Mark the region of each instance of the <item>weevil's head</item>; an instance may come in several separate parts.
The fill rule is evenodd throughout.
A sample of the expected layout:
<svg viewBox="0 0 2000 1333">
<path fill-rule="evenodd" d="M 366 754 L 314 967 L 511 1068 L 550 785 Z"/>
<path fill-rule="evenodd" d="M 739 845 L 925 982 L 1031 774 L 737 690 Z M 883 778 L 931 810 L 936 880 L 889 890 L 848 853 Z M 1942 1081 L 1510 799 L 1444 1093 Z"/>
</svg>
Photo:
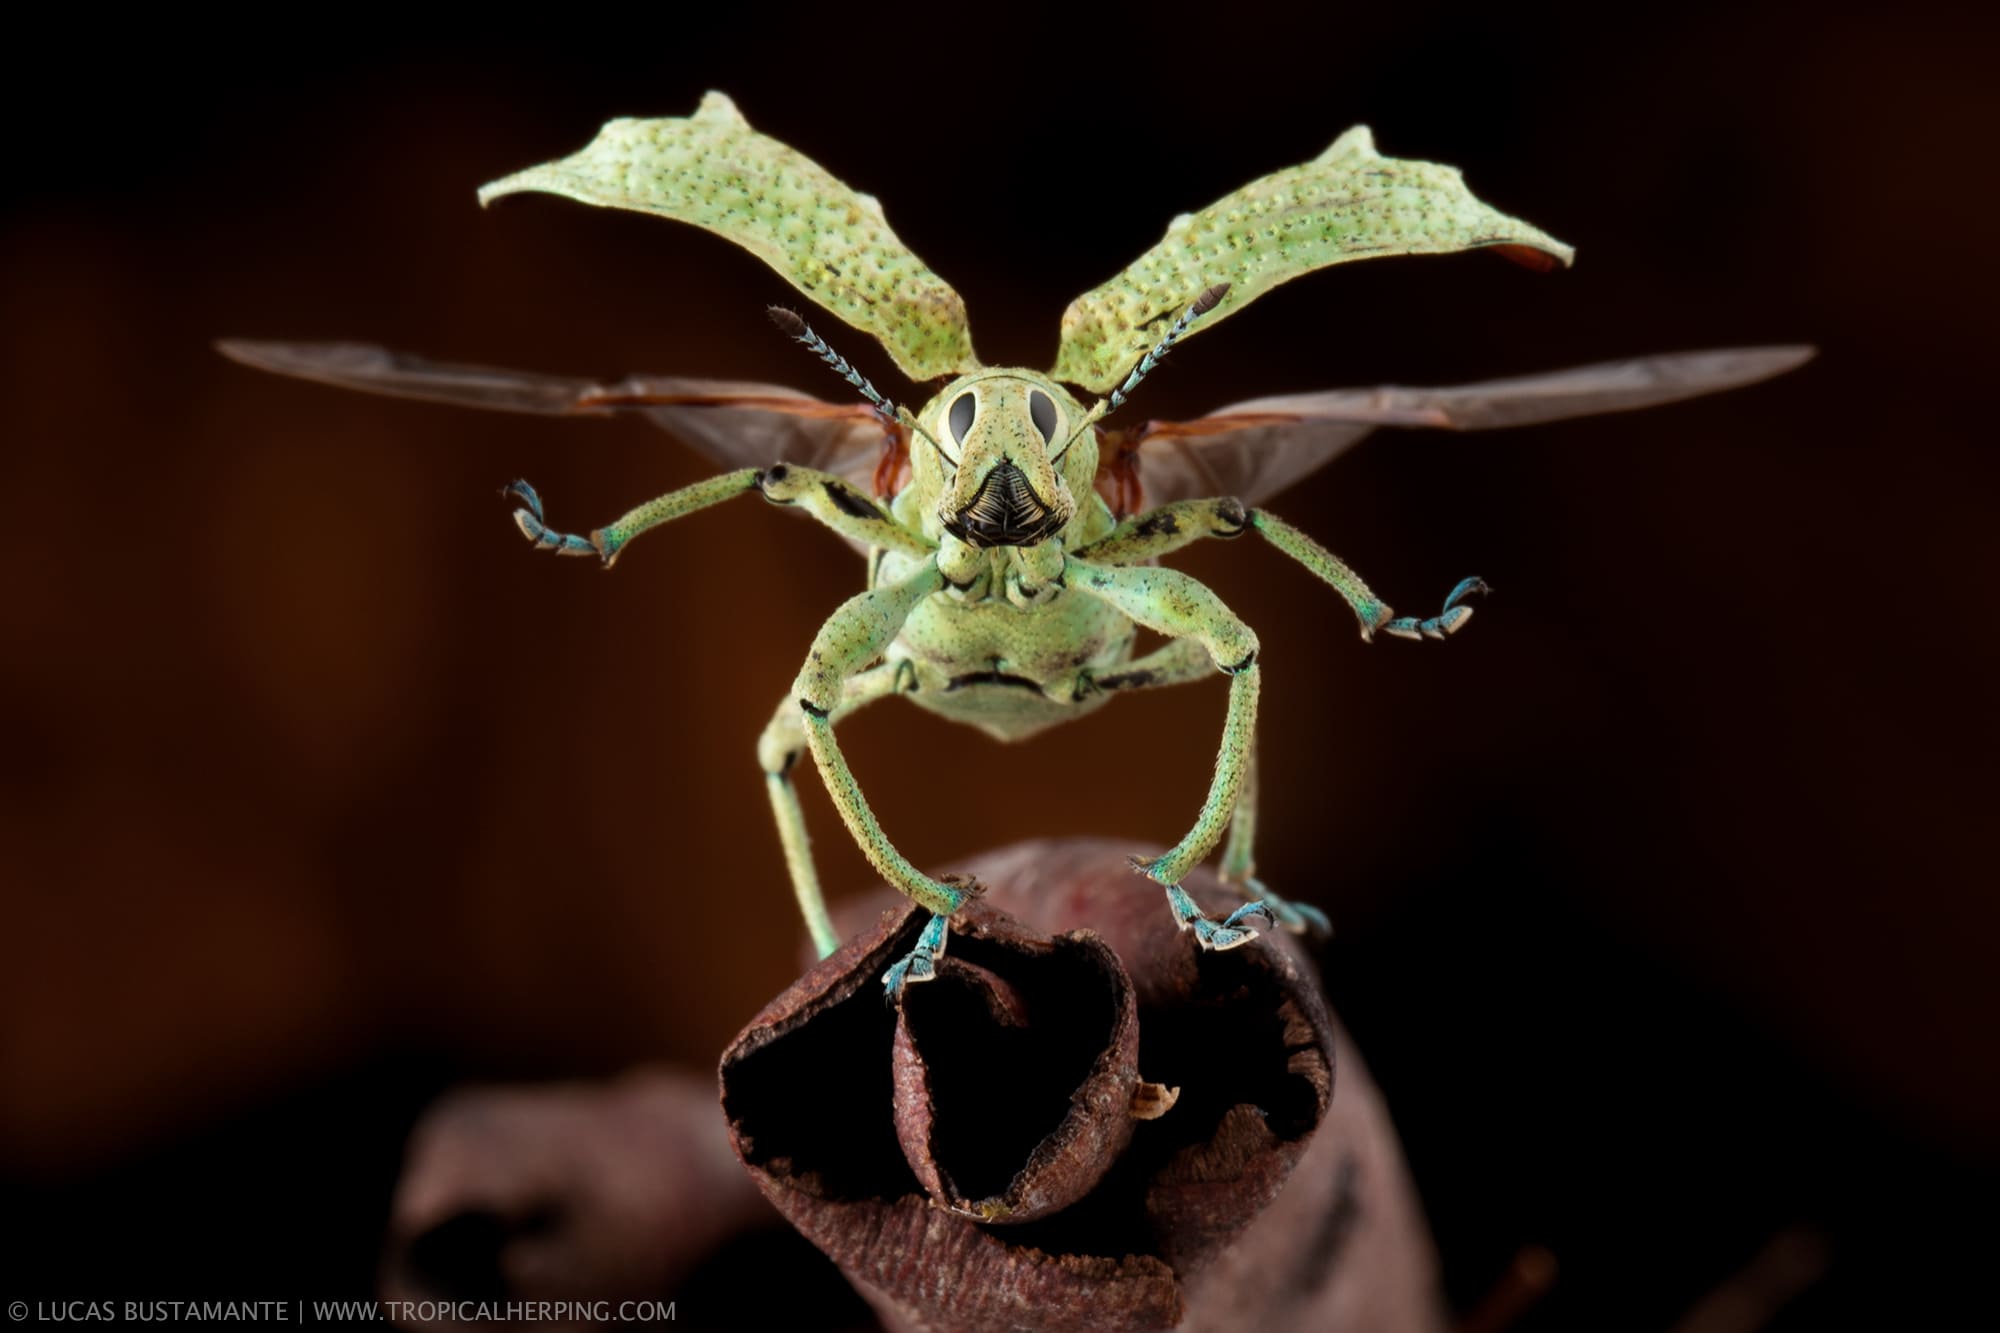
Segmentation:
<svg viewBox="0 0 2000 1333">
<path fill-rule="evenodd" d="M 1091 415 L 1059 384 L 1036 372 L 1013 369 L 982 370 L 956 379 L 926 405 L 918 419 L 931 438 L 912 440 L 912 474 L 930 536 L 946 531 L 971 546 L 981 548 L 1033 546 L 1058 533 L 1077 513 L 1076 495 L 1088 495 L 1098 460 Z"/>
</svg>

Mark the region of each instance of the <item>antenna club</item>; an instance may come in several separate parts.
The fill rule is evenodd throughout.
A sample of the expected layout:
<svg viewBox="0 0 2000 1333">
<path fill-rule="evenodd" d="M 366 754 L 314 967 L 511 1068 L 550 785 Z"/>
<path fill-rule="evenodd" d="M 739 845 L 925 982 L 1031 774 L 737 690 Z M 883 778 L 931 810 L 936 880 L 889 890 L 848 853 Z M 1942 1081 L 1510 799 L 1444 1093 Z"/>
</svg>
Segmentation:
<svg viewBox="0 0 2000 1333">
<path fill-rule="evenodd" d="M 1220 283 L 1209 288 L 1200 294 L 1190 308 L 1190 315 L 1197 317 L 1205 315 L 1214 309 L 1226 296 L 1232 285 L 1228 283 Z"/>
<path fill-rule="evenodd" d="M 809 330 L 806 320 L 796 312 L 786 307 L 773 305 L 767 307 L 767 314 L 773 323 L 786 335 L 795 339 L 803 339 L 808 336 Z"/>
</svg>

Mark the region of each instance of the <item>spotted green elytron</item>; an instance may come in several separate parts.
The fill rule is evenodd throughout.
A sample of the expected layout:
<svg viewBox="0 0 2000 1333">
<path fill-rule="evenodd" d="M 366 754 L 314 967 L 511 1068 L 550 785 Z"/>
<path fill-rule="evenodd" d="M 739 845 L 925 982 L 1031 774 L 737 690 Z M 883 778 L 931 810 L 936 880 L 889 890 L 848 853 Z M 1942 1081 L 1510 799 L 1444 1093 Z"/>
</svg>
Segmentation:
<svg viewBox="0 0 2000 1333">
<path fill-rule="evenodd" d="M 1810 348 L 1737 349 L 1655 357 L 1450 389 L 1339 391 L 1256 399 L 1189 422 L 1150 421 L 1122 431 L 1103 425 L 1173 343 L 1206 330 L 1274 286 L 1345 260 L 1493 247 L 1541 268 L 1571 261 L 1571 248 L 1474 198 L 1454 168 L 1378 155 L 1367 128 L 1351 128 L 1313 161 L 1271 174 L 1170 225 L 1164 240 L 1064 312 L 1059 357 L 1050 372 L 984 366 L 975 355 L 962 299 L 893 235 L 875 198 L 855 192 L 798 152 L 753 130 L 726 96 L 710 92 L 692 118 L 614 120 L 581 152 L 485 186 L 480 201 L 531 190 L 691 222 L 752 251 L 812 302 L 875 339 L 911 381 L 943 382 L 914 413 L 888 401 L 795 313 L 773 310 L 779 325 L 830 363 L 867 401 L 835 405 L 774 385 L 649 377 L 606 383 L 434 363 L 364 345 L 226 342 L 224 351 L 256 366 L 373 391 L 548 414 L 644 413 L 734 470 L 647 502 L 585 538 L 551 530 L 533 487 L 516 482 L 518 527 L 540 549 L 613 561 L 643 532 L 748 493 L 807 513 L 867 553 L 867 587 L 826 620 L 757 748 L 799 907 L 822 954 L 836 947 L 791 772 L 809 751 L 847 828 L 880 875 L 932 913 L 914 949 L 884 976 L 889 993 L 932 976 L 969 885 L 931 876 L 904 858 L 881 827 L 835 737 L 839 720 L 891 694 L 1009 742 L 1096 710 L 1117 694 L 1226 675 L 1229 695 L 1213 781 L 1191 828 L 1166 853 L 1134 865 L 1164 887 L 1174 919 L 1206 949 L 1233 949 L 1273 923 L 1301 931 L 1326 925 L 1318 909 L 1279 898 L 1254 879 L 1254 749 L 1260 686 L 1259 637 L 1204 584 L 1156 562 L 1194 541 L 1256 533 L 1329 584 L 1358 616 L 1362 638 L 1442 639 L 1465 626 L 1482 583 L 1464 579 L 1431 618 L 1398 617 L 1340 559 L 1256 504 L 1378 426 L 1497 427 L 1655 404 L 1758 380 L 1803 362 Z M 1220 872 L 1246 902 L 1215 921 L 1178 884 L 1226 838 Z M 1164 647 L 1133 658 L 1139 626 L 1166 637 Z"/>
</svg>

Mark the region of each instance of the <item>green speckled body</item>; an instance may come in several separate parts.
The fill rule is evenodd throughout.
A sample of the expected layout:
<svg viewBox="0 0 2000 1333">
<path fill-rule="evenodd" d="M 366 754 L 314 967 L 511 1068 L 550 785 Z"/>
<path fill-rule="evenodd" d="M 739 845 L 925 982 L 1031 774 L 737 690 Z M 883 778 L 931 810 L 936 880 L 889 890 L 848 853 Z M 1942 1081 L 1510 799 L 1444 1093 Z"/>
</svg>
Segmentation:
<svg viewBox="0 0 2000 1333">
<path fill-rule="evenodd" d="M 513 482 L 514 522 L 536 549 L 612 562 L 643 532 L 749 493 L 813 518 L 869 556 L 867 585 L 826 618 L 756 748 L 797 901 L 822 955 L 836 947 L 792 773 L 808 752 L 849 834 L 880 875 L 934 915 L 884 980 L 890 992 L 933 976 L 970 885 L 914 867 L 884 833 L 835 737 L 842 718 L 894 696 L 1008 742 L 1096 710 L 1116 694 L 1226 676 L 1229 691 L 1210 788 L 1193 825 L 1173 848 L 1134 867 L 1163 885 L 1174 919 L 1206 949 L 1232 949 L 1254 937 L 1252 918 L 1298 930 L 1327 928 L 1324 914 L 1269 893 L 1254 877 L 1255 742 L 1261 675 L 1259 638 L 1210 588 L 1159 561 L 1193 542 L 1255 534 L 1329 585 L 1354 611 L 1363 639 L 1443 640 L 1466 624 L 1483 581 L 1462 579 L 1433 617 L 1398 617 L 1338 557 L 1257 505 L 1379 424 L 1489 428 L 1651 405 L 1760 379 L 1800 364 L 1811 348 L 1738 349 L 1648 358 L 1437 390 L 1332 391 L 1261 398 L 1187 422 L 1155 421 L 1098 432 L 1173 347 L 1283 283 L 1353 259 L 1491 248 L 1540 268 L 1572 260 L 1569 246 L 1476 198 L 1453 167 L 1380 155 L 1367 128 L 1356 125 L 1311 161 L 1271 173 L 1169 224 L 1165 237 L 1113 278 L 1069 304 L 1053 369 L 985 368 L 974 353 L 963 300 L 893 234 L 879 205 L 791 147 L 754 130 L 727 96 L 711 91 L 691 117 L 612 120 L 580 151 L 488 184 L 480 200 L 533 191 L 695 224 L 753 253 L 814 303 L 874 338 L 910 381 L 937 386 L 920 412 L 897 406 L 796 312 L 770 307 L 774 322 L 848 383 L 862 401 L 832 404 L 783 386 L 651 375 L 601 382 L 452 365 L 360 344 L 221 343 L 228 355 L 271 370 L 387 393 L 535 413 L 643 412 L 730 470 L 644 503 L 586 537 L 550 528 L 534 487 Z M 1209 919 L 1178 882 L 1225 838 L 1220 872 L 1250 900 L 1221 920 Z M 905 762 L 958 777 L 956 756 L 923 753 Z M 1166 642 L 1134 657 L 1140 627 Z M 1074 391 L 1103 395 L 1085 409 Z M 1049 210 L 1018 204 L 1028 221 Z"/>
<path fill-rule="evenodd" d="M 1090 484 L 1098 465 L 1094 433 L 1082 427 L 1089 415 L 1061 385 L 1031 370 L 979 371 L 948 383 L 917 416 L 930 440 L 913 456 L 911 480 L 891 505 L 892 512 L 940 546 L 933 559 L 952 582 L 917 605 L 887 655 L 891 661 L 908 661 L 915 674 L 911 701 L 939 715 L 977 727 L 998 739 L 1014 740 L 1092 711 L 1109 697 L 1092 689 L 1091 678 L 1129 660 L 1136 631 L 1131 621 L 1102 600 L 1074 595 L 1063 584 L 1065 555 L 1109 534 L 1116 527 L 1109 510 Z M 1035 492 L 1069 517 L 1052 537 L 1031 547 L 973 548 L 947 531 L 947 518 L 970 503 L 983 479 L 1002 462 L 1020 467 Z M 1043 392 L 1058 410 L 1055 439 L 1069 446 L 1058 456 L 1034 427 L 1025 397 L 1030 391 Z M 910 555 L 886 551 L 871 567 L 871 586 L 901 581 L 924 561 Z M 977 410 L 963 440 L 954 439 L 948 419 L 951 405 L 969 394 Z M 944 452 L 955 447 L 956 465 Z"/>
<path fill-rule="evenodd" d="M 910 701 L 934 713 L 977 727 L 1000 740 L 1016 740 L 1095 710 L 1111 697 L 1092 688 L 1091 679 L 1129 661 L 1136 631 L 1132 622 L 1103 601 L 1059 590 L 1045 602 L 1023 609 L 994 594 L 971 600 L 939 592 L 917 606 L 887 654 L 890 661 L 908 661 L 914 669 L 916 688 L 909 693 Z M 915 562 L 906 557 L 886 555 L 877 563 L 878 578 L 893 580 L 907 576 Z M 994 551 L 993 581 L 1007 577 L 1005 553 Z"/>
<path fill-rule="evenodd" d="M 691 118 L 611 121 L 583 151 L 489 184 L 481 199 L 534 190 L 706 227 L 759 256 L 809 299 L 875 338 L 912 381 L 947 381 L 917 413 L 896 408 L 795 313 L 780 312 L 779 324 L 848 380 L 908 450 L 909 478 L 886 505 L 867 498 L 842 477 L 783 458 L 664 496 L 584 539 L 547 530 L 533 489 L 519 486 L 521 530 L 541 548 L 613 559 L 633 537 L 665 521 L 749 491 L 808 513 L 870 553 L 868 586 L 827 618 L 758 748 L 798 901 L 823 952 L 834 947 L 790 770 L 807 750 L 859 848 L 888 881 L 937 914 L 913 951 L 884 978 L 891 991 L 931 976 L 966 888 L 912 866 L 883 832 L 835 738 L 840 717 L 892 694 L 1008 741 L 1098 709 L 1115 693 L 1227 675 L 1229 699 L 1211 787 L 1196 822 L 1173 849 L 1137 867 L 1165 886 L 1175 918 L 1207 948 L 1232 948 L 1253 936 L 1245 915 L 1279 916 L 1298 929 L 1309 917 L 1268 896 L 1216 923 L 1175 886 L 1229 832 L 1224 874 L 1249 891 L 1253 743 L 1261 679 L 1257 636 L 1205 585 L 1156 561 L 1192 541 L 1258 532 L 1334 586 L 1356 610 L 1364 635 L 1401 626 L 1346 567 L 1297 531 L 1225 494 L 1179 501 L 1119 523 L 1097 492 L 1099 418 L 1118 407 L 1179 337 L 1213 324 L 1282 282 L 1354 258 L 1508 245 L 1568 262 L 1568 247 L 1477 200 L 1450 167 L 1381 157 L 1365 127 L 1350 130 L 1315 160 L 1268 176 L 1169 226 L 1167 237 L 1119 275 L 1069 306 L 1053 371 L 983 367 L 974 354 L 962 300 L 894 236 L 874 198 L 855 192 L 794 149 L 754 131 L 726 96 L 711 92 Z M 761 391 L 738 395 L 739 404 L 836 423 L 844 412 Z M 1447 606 L 1448 615 L 1405 628 L 1442 637 L 1471 613 Z M 1166 645 L 1135 660 L 1132 646 L 1140 626 L 1166 637 Z M 1066 385 L 1108 395 L 1086 410 Z"/>
</svg>

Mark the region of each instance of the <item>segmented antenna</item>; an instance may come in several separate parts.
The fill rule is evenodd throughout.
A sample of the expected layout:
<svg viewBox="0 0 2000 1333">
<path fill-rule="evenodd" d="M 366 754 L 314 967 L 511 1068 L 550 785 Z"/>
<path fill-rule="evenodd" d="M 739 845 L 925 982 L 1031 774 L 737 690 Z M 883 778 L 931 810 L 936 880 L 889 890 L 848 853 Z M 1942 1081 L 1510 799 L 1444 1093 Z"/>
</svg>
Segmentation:
<svg viewBox="0 0 2000 1333">
<path fill-rule="evenodd" d="M 1175 321 L 1160 342 L 1146 354 L 1120 387 L 1111 394 L 1107 400 L 1106 413 L 1117 410 L 1196 319 L 1210 312 L 1229 292 L 1231 284 L 1223 283 L 1211 287 L 1200 294 Z"/>
<path fill-rule="evenodd" d="M 767 307 L 767 313 L 774 324 L 789 337 L 801 343 L 816 354 L 865 398 L 881 416 L 893 424 L 900 420 L 897 406 L 879 394 L 869 381 L 852 367 L 850 363 L 812 330 L 804 318 L 794 311 L 784 307 L 774 305 Z"/>
</svg>

